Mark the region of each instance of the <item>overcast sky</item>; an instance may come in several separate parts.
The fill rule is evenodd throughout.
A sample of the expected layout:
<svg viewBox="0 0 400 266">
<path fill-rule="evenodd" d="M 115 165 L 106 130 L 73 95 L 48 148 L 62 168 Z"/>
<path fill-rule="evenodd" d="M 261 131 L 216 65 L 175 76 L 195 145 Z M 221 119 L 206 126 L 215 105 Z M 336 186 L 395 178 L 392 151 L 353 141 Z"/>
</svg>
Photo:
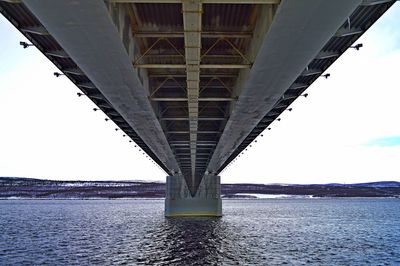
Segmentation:
<svg viewBox="0 0 400 266">
<path fill-rule="evenodd" d="M 365 46 L 360 50 L 350 49 L 327 70 L 332 76 L 328 79 L 319 78 L 307 91 L 310 97 L 297 99 L 292 105 L 293 111 L 282 114 L 280 122 L 273 122 L 271 131 L 266 131 L 245 153 L 221 174 L 223 183 L 251 182 L 256 183 L 327 183 L 334 182 L 345 183 L 387 180 L 400 181 L 400 4 L 396 3 L 359 41 Z M 13 176 L 68 180 L 165 180 L 165 173 L 152 163 L 119 132 L 114 131 L 115 125 L 104 120 L 105 114 L 91 110 L 96 106 L 85 97 L 77 97 L 78 89 L 65 77 L 55 78 L 52 73 L 59 70 L 35 48 L 23 49 L 18 42 L 26 39 L 0 14 L 0 176 Z"/>
</svg>

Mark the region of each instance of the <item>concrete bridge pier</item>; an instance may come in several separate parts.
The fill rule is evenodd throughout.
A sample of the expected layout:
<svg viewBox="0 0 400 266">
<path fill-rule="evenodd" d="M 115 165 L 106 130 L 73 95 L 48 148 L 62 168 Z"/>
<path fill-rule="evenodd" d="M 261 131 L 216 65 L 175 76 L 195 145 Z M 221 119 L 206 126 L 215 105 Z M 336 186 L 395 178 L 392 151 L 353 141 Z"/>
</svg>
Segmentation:
<svg viewBox="0 0 400 266">
<path fill-rule="evenodd" d="M 222 216 L 222 204 L 220 194 L 220 177 L 215 175 L 206 175 L 204 176 L 194 197 L 192 197 L 190 193 L 183 175 L 176 175 L 172 176 L 167 176 L 166 188 L 165 211 L 165 216 L 169 217 L 188 216 L 212 216 L 217 217 Z"/>
</svg>

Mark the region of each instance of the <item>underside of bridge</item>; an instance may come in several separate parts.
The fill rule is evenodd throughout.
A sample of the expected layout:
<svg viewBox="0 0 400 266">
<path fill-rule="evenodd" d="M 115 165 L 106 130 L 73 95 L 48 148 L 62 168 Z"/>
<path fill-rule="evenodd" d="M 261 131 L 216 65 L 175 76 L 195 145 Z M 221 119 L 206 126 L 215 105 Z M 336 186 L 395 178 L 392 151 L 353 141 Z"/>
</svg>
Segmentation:
<svg viewBox="0 0 400 266">
<path fill-rule="evenodd" d="M 12 23 L 127 135 L 162 168 L 171 176 L 181 176 L 192 197 L 197 194 L 202 181 L 210 185 L 209 178 L 215 177 L 265 129 L 295 100 L 396 1 L 383 0 L 309 1 L 285 0 L 94 0 L 81 1 L 25 0 L 0 0 L 0 12 Z"/>
</svg>

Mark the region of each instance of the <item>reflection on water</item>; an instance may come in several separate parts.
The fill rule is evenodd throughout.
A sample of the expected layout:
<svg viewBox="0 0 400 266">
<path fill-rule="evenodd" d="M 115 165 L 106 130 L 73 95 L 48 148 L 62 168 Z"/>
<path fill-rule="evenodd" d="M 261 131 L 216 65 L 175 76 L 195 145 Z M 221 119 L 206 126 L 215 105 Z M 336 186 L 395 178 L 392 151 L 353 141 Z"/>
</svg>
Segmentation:
<svg viewBox="0 0 400 266">
<path fill-rule="evenodd" d="M 181 265 L 192 265 L 217 264 L 221 262 L 220 260 L 222 253 L 222 243 L 226 233 L 226 228 L 224 228 L 224 222 L 219 218 L 197 218 L 167 218 L 163 221 L 153 230 L 148 232 L 147 236 L 144 241 L 139 244 L 138 249 L 139 253 L 138 262 L 145 264 L 154 264 L 162 261 L 166 263 L 178 263 Z"/>
<path fill-rule="evenodd" d="M 279 264 L 302 265 L 400 265 L 400 199 L 266 199 L 262 200 L 224 200 L 224 216 L 220 218 L 164 218 L 163 213 L 163 200 L 16 200 L 0 201 L 0 265 L 79 265 L 96 264 L 109 265 L 118 264 L 141 265 L 275 265 Z"/>
</svg>

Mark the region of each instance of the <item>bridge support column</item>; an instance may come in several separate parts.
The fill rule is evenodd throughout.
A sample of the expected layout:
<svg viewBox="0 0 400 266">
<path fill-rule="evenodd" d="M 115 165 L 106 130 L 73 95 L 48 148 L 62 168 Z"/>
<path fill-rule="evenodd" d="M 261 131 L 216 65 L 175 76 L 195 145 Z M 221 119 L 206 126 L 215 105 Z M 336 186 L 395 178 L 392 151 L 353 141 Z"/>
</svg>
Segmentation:
<svg viewBox="0 0 400 266">
<path fill-rule="evenodd" d="M 220 177 L 213 175 L 206 175 L 204 176 L 194 197 L 192 197 L 187 186 L 183 176 L 179 175 L 175 175 L 173 176 L 168 176 L 166 186 L 165 212 L 165 216 L 169 217 L 186 216 L 222 216 L 222 204 L 220 194 Z"/>
</svg>

